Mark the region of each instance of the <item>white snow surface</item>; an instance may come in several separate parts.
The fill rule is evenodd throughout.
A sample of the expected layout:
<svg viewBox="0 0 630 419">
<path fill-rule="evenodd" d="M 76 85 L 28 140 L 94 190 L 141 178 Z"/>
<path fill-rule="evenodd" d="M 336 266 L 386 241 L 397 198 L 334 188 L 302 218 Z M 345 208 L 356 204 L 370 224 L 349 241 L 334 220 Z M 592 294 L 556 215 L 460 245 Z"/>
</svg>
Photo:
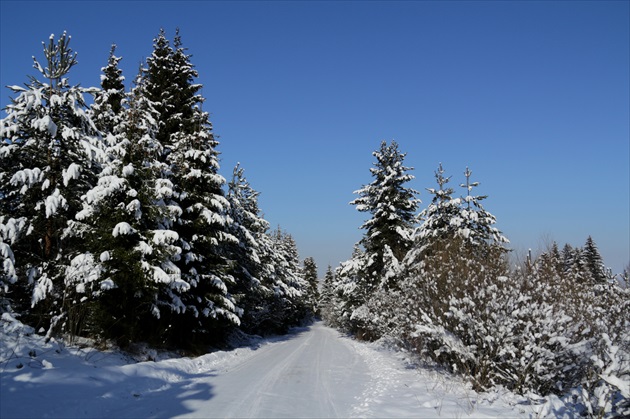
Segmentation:
<svg viewBox="0 0 630 419">
<path fill-rule="evenodd" d="M 193 358 L 172 357 L 145 349 L 140 356 L 152 360 L 140 362 L 118 351 L 101 351 L 87 347 L 67 346 L 54 340 L 49 342 L 5 313 L 0 323 L 0 417 L 81 418 L 157 418 L 264 417 L 268 418 L 335 417 L 445 417 L 535 417 L 547 415 L 562 416 L 553 400 L 537 404 L 508 392 L 476 393 L 459 379 L 435 370 L 414 366 L 407 361 L 405 353 L 388 349 L 385 345 L 357 342 L 320 323 L 292 330 L 289 335 L 267 339 L 251 339 L 247 345 L 228 351 L 219 351 Z"/>
</svg>

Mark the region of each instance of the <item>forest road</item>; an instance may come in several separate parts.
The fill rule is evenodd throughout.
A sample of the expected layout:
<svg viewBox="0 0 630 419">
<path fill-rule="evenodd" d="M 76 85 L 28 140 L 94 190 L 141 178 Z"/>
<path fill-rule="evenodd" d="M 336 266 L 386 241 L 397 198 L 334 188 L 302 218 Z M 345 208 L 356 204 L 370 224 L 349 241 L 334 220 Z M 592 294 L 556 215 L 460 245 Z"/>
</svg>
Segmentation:
<svg viewBox="0 0 630 419">
<path fill-rule="evenodd" d="M 343 339 L 339 339 L 339 332 L 324 326 L 320 323 L 316 323 L 274 343 L 262 346 L 243 362 L 223 371 L 215 371 L 216 375 L 210 381 L 214 394 L 207 400 L 187 400 L 186 406 L 192 413 L 181 417 L 236 417 L 240 418 L 259 417 L 273 418 L 334 417 L 349 417 L 354 404 L 359 402 L 369 378 L 369 369 L 362 356 Z"/>
</svg>

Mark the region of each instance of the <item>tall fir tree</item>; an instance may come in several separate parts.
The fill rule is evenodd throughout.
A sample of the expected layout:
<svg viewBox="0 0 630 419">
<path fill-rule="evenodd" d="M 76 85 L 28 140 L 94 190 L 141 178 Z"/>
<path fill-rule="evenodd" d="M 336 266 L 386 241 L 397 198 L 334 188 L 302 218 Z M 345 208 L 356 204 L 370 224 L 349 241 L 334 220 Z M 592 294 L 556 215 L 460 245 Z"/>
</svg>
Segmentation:
<svg viewBox="0 0 630 419">
<path fill-rule="evenodd" d="M 571 270 L 574 263 L 574 251 L 573 247 L 566 242 L 562 249 L 561 254 L 561 261 L 564 272 L 568 272 Z"/>
<path fill-rule="evenodd" d="M 65 290 L 64 275 L 71 254 L 80 244 L 80 240 L 67 240 L 68 222 L 81 207 L 80 197 L 92 184 L 103 156 L 97 129 L 88 115 L 84 94 L 94 94 L 95 90 L 69 85 L 67 75 L 76 62 L 76 55 L 69 46 L 70 37 L 63 33 L 56 42 L 52 34 L 47 45 L 43 43 L 46 63 L 42 65 L 34 57 L 34 66 L 46 81 L 32 77 L 26 88 L 15 86 L 9 87 L 17 96 L 7 108 L 7 115 L 1 123 L 2 144 L 0 148 L 0 210 L 3 226 L 11 226 L 11 254 L 4 250 L 5 259 L 13 262 L 14 278 L 19 279 L 12 298 L 17 308 L 24 312 L 32 311 L 40 325 L 53 326 L 64 317 L 66 309 L 64 295 Z"/>
</svg>

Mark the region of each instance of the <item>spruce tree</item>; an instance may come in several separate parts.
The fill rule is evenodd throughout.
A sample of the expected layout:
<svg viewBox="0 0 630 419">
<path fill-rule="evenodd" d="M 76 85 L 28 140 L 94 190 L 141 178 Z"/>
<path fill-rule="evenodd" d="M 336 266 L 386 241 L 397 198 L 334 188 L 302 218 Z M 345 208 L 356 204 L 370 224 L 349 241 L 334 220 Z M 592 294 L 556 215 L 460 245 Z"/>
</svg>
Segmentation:
<svg viewBox="0 0 630 419">
<path fill-rule="evenodd" d="M 420 213 L 420 217 L 423 221 L 416 231 L 414 248 L 408 255 L 404 262 L 406 275 L 417 276 L 428 263 L 441 263 L 437 255 L 446 255 L 450 257 L 450 252 L 481 261 L 491 255 L 508 252 L 504 245 L 510 241 L 503 236 L 499 230 L 493 226 L 496 222 L 496 218 L 482 206 L 481 202 L 487 196 L 476 196 L 471 193 L 480 183 L 471 181 L 472 172 L 467 167 L 464 173 L 466 182 L 459 185 L 466 190 L 466 196 L 459 198 L 453 198 L 454 190 L 447 185 L 451 178 L 444 175 L 444 171 L 441 162 L 434 176 L 439 187 L 426 189 L 433 195 L 432 201 L 427 208 Z"/>
<path fill-rule="evenodd" d="M 34 66 L 46 81 L 32 77 L 26 87 L 11 86 L 10 88 L 17 96 L 7 108 L 7 115 L 1 122 L 2 145 L 0 149 L 0 209 L 4 231 L 11 231 L 8 242 L 5 232 L 3 254 L 13 266 L 10 278 L 18 278 L 13 298 L 16 308 L 24 312 L 37 305 L 37 319 L 43 326 L 53 326 L 65 316 L 66 307 L 64 276 L 71 255 L 81 244 L 80 240 L 67 240 L 68 222 L 81 207 L 80 197 L 93 184 L 99 163 L 103 158 L 98 131 L 86 111 L 85 94 L 92 94 L 95 90 L 70 85 L 67 76 L 72 67 L 77 64 L 76 55 L 69 46 L 70 37 L 63 33 L 56 42 L 53 34 L 44 46 L 45 66 L 34 58 Z M 11 243 L 11 254 L 6 249 L 6 242 Z"/>
<path fill-rule="evenodd" d="M 290 326 L 294 326 L 300 323 L 307 316 L 307 307 L 306 302 L 308 287 L 302 276 L 299 264 L 299 255 L 296 244 L 291 235 L 287 233 L 279 227 L 270 234 L 271 244 L 270 251 L 263 256 L 263 260 L 272 267 L 269 278 L 265 281 L 273 293 L 271 297 L 266 303 L 268 307 L 268 314 L 264 332 L 286 332 Z"/>
<path fill-rule="evenodd" d="M 569 244 L 565 243 L 561 252 L 561 261 L 564 272 L 568 272 L 571 270 L 574 263 L 574 251 L 573 247 Z"/>
<path fill-rule="evenodd" d="M 460 203 L 459 199 L 453 197 L 454 191 L 451 187 L 447 186 L 450 181 L 451 177 L 446 177 L 442 164 L 440 163 L 438 169 L 434 172 L 436 181 L 438 188 L 427 188 L 427 190 L 433 197 L 431 203 L 418 215 L 422 223 L 415 232 L 415 242 L 413 254 L 409 257 L 417 259 L 419 253 L 430 252 L 430 247 L 439 242 L 446 241 L 455 234 L 456 229 L 451 220 L 459 218 L 460 208 Z"/>
<path fill-rule="evenodd" d="M 331 316 L 334 320 L 333 324 L 343 330 L 354 332 L 358 331 L 356 323 L 353 319 L 353 315 L 355 311 L 367 302 L 370 296 L 366 293 L 364 284 L 365 282 L 363 274 L 365 267 L 369 261 L 367 254 L 356 244 L 350 259 L 341 263 L 339 267 L 335 270 L 335 281 L 333 287 L 333 299 L 330 310 Z"/>
<path fill-rule="evenodd" d="M 308 308 L 311 312 L 313 314 L 317 312 L 317 301 L 319 300 L 318 279 L 317 266 L 313 257 L 306 257 L 303 262 L 303 269 L 302 267 L 303 278 L 308 285 L 307 294 L 307 298 L 306 303 Z"/>
<path fill-rule="evenodd" d="M 328 264 L 324 277 L 321 288 L 320 296 L 318 304 L 318 311 L 321 318 L 329 324 L 334 323 L 332 308 L 334 293 L 334 284 L 335 280 L 333 268 Z"/>
<path fill-rule="evenodd" d="M 482 206 L 481 201 L 487 198 L 487 196 L 476 196 L 471 194 L 472 190 L 479 185 L 479 182 L 471 182 L 472 171 L 467 167 L 464 173 L 467 183 L 459 185 L 466 189 L 466 196 L 462 198 L 462 207 L 459 216 L 451 220 L 451 224 L 457 225 L 458 229 L 456 234 L 471 244 L 482 248 L 487 245 L 500 247 L 509 242 L 509 240 L 503 236 L 499 230 L 493 226 L 496 222 L 496 217 L 489 212 Z"/>
<path fill-rule="evenodd" d="M 370 169 L 374 181 L 355 192 L 360 197 L 351 202 L 361 212 L 367 212 L 372 216 L 360 227 L 365 230 L 365 235 L 361 241 L 369 261 L 364 268 L 362 290 L 365 299 L 369 298 L 378 283 L 384 275 L 385 264 L 384 255 L 388 247 L 395 258 L 402 261 L 412 244 L 412 234 L 418 205 L 420 201 L 416 198 L 417 192 L 405 185 L 415 177 L 406 173 L 413 169 L 402 164 L 407 153 L 398 152 L 398 144 L 394 141 L 389 145 L 383 140 L 379 150 L 372 154 L 376 158 L 375 167 Z"/>
<path fill-rule="evenodd" d="M 186 307 L 177 296 L 191 287 L 182 280 L 179 268 L 172 262 L 181 255 L 181 248 L 177 246 L 178 233 L 167 228 L 173 221 L 173 210 L 166 203 L 173 194 L 171 182 L 162 178 L 163 164 L 158 161 L 163 148 L 156 138 L 157 128 L 155 124 L 157 113 L 144 91 L 143 78 L 139 75 L 126 101 L 126 107 L 116 134 L 110 134 L 106 151 L 108 159 L 94 187 L 82 197 L 83 209 L 77 215 L 77 221 L 73 226 L 74 231 L 88 240 L 84 260 L 93 261 L 100 275 L 90 277 L 90 284 L 85 284 L 87 297 L 94 300 L 93 314 L 89 320 L 103 337 L 115 339 L 124 344 L 144 339 L 150 340 L 163 335 L 157 319 L 172 312 L 184 312 Z M 75 281 L 86 280 L 76 276 Z"/>
<path fill-rule="evenodd" d="M 218 172 L 219 168 L 217 146 L 208 114 L 201 109 L 204 98 L 197 94 L 202 86 L 194 82 L 198 74 L 191 63 L 178 31 L 171 48 L 162 30 L 154 43 L 154 52 L 149 59 L 145 75 L 148 97 L 157 101 L 156 108 L 158 115 L 158 131 L 156 138 L 163 148 L 162 159 L 165 165 L 163 176 L 173 184 L 174 193 L 168 204 L 178 210 L 172 228 L 177 232 L 182 253 L 181 258 L 173 261 L 181 271 L 182 279 L 191 286 L 190 291 L 180 297 L 187 307 L 186 316 L 169 319 L 168 323 L 177 322 L 180 340 L 193 333 L 197 342 L 221 340 L 226 331 L 240 324 L 241 309 L 235 305 L 231 290 L 235 285 L 235 279 L 230 273 L 229 247 L 239 242 L 229 230 L 229 204 L 223 189 L 227 181 Z"/>
<path fill-rule="evenodd" d="M 603 260 L 595 243 L 591 236 L 589 236 L 586 241 L 584 247 L 583 257 L 585 261 L 585 267 L 589 272 L 592 279 L 595 283 L 605 283 L 608 278 Z"/>
<path fill-rule="evenodd" d="M 175 79 L 175 68 L 173 60 L 173 56 L 174 52 L 163 28 L 158 35 L 153 41 L 153 50 L 151 56 L 147 58 L 147 67 L 143 70 L 144 74 L 145 91 L 148 99 L 153 103 L 158 115 L 158 130 L 156 134 L 156 138 L 163 148 L 161 159 L 164 159 L 170 152 L 172 148 L 171 139 L 171 135 L 179 131 L 177 126 L 174 127 L 171 119 L 177 112 L 175 105 L 176 86 Z"/>
<path fill-rule="evenodd" d="M 101 83 L 101 88 L 95 95 L 94 102 L 90 108 L 91 116 L 97 128 L 101 131 L 103 138 L 107 140 L 108 135 L 114 135 L 118 133 L 118 128 L 122 125 L 121 120 L 123 112 L 123 103 L 126 97 L 124 81 L 125 79 L 118 64 L 122 58 L 115 56 L 116 45 L 114 44 L 111 48 L 107 66 L 102 68 Z"/>
<path fill-rule="evenodd" d="M 229 216 L 232 221 L 229 225 L 230 233 L 239 240 L 230 246 L 230 258 L 233 262 L 230 273 L 235 277 L 236 283 L 233 289 L 233 294 L 238 304 L 243 310 L 242 322 L 241 326 L 245 331 L 253 333 L 260 333 L 269 317 L 270 311 L 269 301 L 273 299 L 272 287 L 270 282 L 273 270 L 268 257 L 272 250 L 272 243 L 268 235 L 269 223 L 262 217 L 258 204 L 259 193 L 252 188 L 245 177 L 243 168 L 238 164 L 234 169 L 232 179 L 229 183 L 227 197 L 229 204 Z"/>
</svg>

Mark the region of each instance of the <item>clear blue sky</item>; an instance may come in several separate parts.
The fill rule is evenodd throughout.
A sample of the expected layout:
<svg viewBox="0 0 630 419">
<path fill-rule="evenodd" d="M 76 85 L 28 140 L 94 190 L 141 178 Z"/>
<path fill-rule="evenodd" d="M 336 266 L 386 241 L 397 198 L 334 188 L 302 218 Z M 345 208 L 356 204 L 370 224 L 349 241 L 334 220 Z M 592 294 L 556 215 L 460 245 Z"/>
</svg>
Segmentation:
<svg viewBox="0 0 630 419">
<path fill-rule="evenodd" d="M 163 26 L 171 40 L 177 26 L 198 72 L 221 152 L 221 172 L 226 178 L 240 161 L 253 187 L 261 192 L 260 205 L 271 225 L 279 225 L 295 236 L 302 258 L 313 255 L 321 271 L 349 257 L 362 232 L 359 228 L 366 216 L 349 205 L 354 191 L 371 181 L 372 153 L 383 140 L 396 140 L 416 178 L 410 186 L 420 191 L 423 209 L 431 199 L 425 188 L 434 186 L 433 173 L 440 161 L 458 185 L 467 165 L 481 184 L 477 192 L 488 195 L 486 205 L 517 252 L 540 248 L 552 240 L 581 246 L 591 234 L 608 265 L 618 273 L 630 262 L 630 108 L 630 14 L 628 1 L 404 1 L 339 2 L 73 1 L 1 1 L 0 9 L 1 106 L 6 107 L 11 92 L 3 86 L 23 83 L 33 74 L 32 55 L 41 58 L 41 42 L 66 30 L 80 62 L 69 75 L 70 83 L 96 87 L 112 43 L 117 43 L 122 68 L 129 82 L 137 72 L 139 63 L 152 53 L 152 40 Z"/>
</svg>

